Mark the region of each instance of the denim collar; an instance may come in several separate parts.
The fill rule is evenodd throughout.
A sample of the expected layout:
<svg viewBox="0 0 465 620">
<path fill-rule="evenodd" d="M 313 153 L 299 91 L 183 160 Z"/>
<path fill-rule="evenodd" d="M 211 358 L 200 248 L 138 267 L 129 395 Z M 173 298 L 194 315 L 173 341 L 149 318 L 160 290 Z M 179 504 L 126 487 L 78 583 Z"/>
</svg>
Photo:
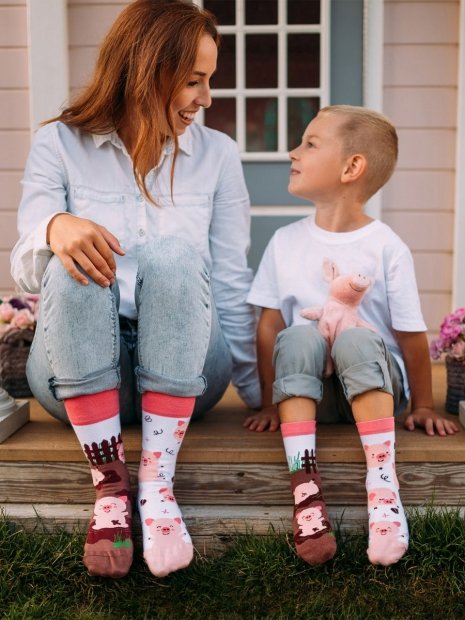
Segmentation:
<svg viewBox="0 0 465 620">
<path fill-rule="evenodd" d="M 111 132 L 103 135 L 93 134 L 92 135 L 96 148 L 100 148 L 105 143 L 109 141 L 117 148 L 121 149 L 127 154 L 126 148 L 116 131 Z M 192 136 L 189 127 L 187 127 L 185 132 L 178 137 L 179 148 L 188 156 L 192 155 L 193 149 Z M 173 142 L 169 141 L 166 145 L 163 154 L 164 156 L 170 154 L 173 149 Z"/>
</svg>

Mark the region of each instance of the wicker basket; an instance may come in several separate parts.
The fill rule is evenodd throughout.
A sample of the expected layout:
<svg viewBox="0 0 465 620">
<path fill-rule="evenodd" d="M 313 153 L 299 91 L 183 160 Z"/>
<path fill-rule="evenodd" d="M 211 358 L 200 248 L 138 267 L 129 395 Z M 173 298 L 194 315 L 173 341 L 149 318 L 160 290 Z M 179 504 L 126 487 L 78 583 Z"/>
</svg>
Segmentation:
<svg viewBox="0 0 465 620">
<path fill-rule="evenodd" d="M 13 330 L 6 333 L 0 338 L 0 384 L 12 397 L 28 397 L 32 396 L 26 376 L 26 364 L 35 331 L 28 329 L 23 330 Z"/>
<path fill-rule="evenodd" d="M 458 415 L 459 407 L 459 401 L 465 400 L 465 362 L 456 360 L 450 357 L 446 357 L 447 383 L 447 390 L 445 408 L 447 412 Z"/>
</svg>

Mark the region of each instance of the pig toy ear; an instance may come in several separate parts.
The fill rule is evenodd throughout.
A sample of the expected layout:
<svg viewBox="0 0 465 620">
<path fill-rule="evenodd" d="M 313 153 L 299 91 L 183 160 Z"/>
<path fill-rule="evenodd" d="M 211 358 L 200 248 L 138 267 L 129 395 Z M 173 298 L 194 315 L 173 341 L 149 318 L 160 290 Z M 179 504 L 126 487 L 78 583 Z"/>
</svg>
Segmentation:
<svg viewBox="0 0 465 620">
<path fill-rule="evenodd" d="M 177 517 L 174 519 L 176 523 L 181 524 L 182 521 L 181 518 Z"/>
<path fill-rule="evenodd" d="M 323 271 L 326 282 L 332 282 L 335 278 L 339 276 L 339 271 L 337 266 L 334 262 L 329 259 L 325 257 L 323 261 Z"/>
</svg>

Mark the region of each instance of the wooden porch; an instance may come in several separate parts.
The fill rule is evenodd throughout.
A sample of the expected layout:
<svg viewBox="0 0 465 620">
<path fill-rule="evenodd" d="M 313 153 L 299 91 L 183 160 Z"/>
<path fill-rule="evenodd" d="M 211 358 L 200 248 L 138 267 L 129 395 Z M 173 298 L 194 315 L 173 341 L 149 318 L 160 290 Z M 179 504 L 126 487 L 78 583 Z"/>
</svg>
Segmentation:
<svg viewBox="0 0 465 620">
<path fill-rule="evenodd" d="M 231 388 L 218 406 L 201 420 L 190 425 L 179 456 L 175 488 L 176 496 L 199 553 L 220 552 L 232 534 L 250 531 L 259 534 L 269 533 L 270 524 L 277 530 L 290 530 L 291 500 L 288 475 L 280 433 L 253 433 L 241 427 L 247 411 Z M 35 401 L 31 400 L 31 421 L 0 445 L 0 506 L 11 519 L 27 528 L 56 525 L 69 529 L 86 526 L 92 514 L 94 495 L 88 465 L 72 430 L 47 415 Z M 411 434 L 399 422 L 397 429 L 397 469 L 404 507 L 420 507 L 433 502 L 435 506 L 465 506 L 465 433 L 463 429 L 454 436 L 430 438 L 421 429 Z M 366 526 L 365 459 L 355 427 L 348 425 L 320 426 L 317 432 L 317 453 L 330 515 L 346 529 L 357 529 Z M 126 455 L 135 491 L 140 448 L 140 427 L 123 428 Z M 443 410 L 445 397 L 445 377 L 443 365 L 433 367 L 434 392 L 437 408 Z"/>
</svg>

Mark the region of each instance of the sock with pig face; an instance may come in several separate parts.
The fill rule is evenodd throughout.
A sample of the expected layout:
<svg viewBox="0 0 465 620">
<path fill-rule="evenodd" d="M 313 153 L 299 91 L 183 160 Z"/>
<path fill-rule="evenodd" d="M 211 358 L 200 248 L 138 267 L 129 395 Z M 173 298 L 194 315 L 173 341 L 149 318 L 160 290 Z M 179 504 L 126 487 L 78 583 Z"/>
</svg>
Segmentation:
<svg viewBox="0 0 465 620">
<path fill-rule="evenodd" d="M 320 476 L 317 469 L 315 457 L 315 420 L 298 422 L 281 423 L 281 431 L 289 469 L 291 473 L 291 487 L 294 497 L 293 529 L 296 552 L 304 560 L 311 565 L 319 565 L 331 559 L 336 551 L 336 541 L 329 520 L 322 492 Z"/>
<path fill-rule="evenodd" d="M 173 487 L 177 457 L 195 404 L 195 397 L 175 397 L 160 393 L 145 392 L 142 397 L 142 452 L 139 473 L 138 507 L 142 525 L 144 558 L 152 574 L 161 577 L 189 565 L 193 557 L 193 547 L 190 536 L 184 523 L 181 512 L 173 493 Z"/>
<path fill-rule="evenodd" d="M 407 550 L 409 537 L 407 523 L 399 492 L 399 487 L 395 470 L 395 436 L 394 417 L 369 421 L 358 422 L 357 426 L 365 454 L 367 465 L 366 485 L 368 500 L 369 526 L 369 542 L 367 553 L 371 563 L 388 566 L 400 560 Z"/>
<path fill-rule="evenodd" d="M 65 399 L 64 403 L 67 414 L 86 457 L 90 464 L 93 483 L 96 491 L 96 499 L 93 518 L 90 523 L 84 548 L 83 562 L 92 576 L 123 577 L 128 573 L 133 559 L 131 491 L 128 472 L 125 463 L 119 415 L 118 390 L 110 390 L 98 394 L 88 395 Z"/>
</svg>

